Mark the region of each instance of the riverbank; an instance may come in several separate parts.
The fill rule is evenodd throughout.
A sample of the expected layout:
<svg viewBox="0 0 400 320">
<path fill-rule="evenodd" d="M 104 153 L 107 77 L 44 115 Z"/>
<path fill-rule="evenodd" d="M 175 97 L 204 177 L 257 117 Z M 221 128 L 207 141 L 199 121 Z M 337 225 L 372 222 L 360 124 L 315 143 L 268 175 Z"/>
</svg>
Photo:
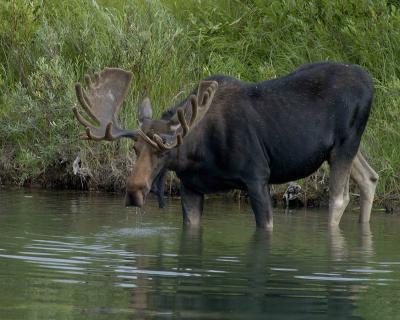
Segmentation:
<svg viewBox="0 0 400 320">
<path fill-rule="evenodd" d="M 300 181 L 279 185 L 271 185 L 271 196 L 274 208 L 286 208 L 290 209 L 311 208 L 328 208 L 329 204 L 329 179 L 327 175 L 327 169 L 323 167 L 319 171 L 307 178 Z M 59 190 L 68 190 L 94 192 L 106 192 L 124 195 L 125 191 L 125 176 L 114 180 L 110 179 L 111 175 L 107 175 L 108 178 L 99 180 L 99 184 L 94 187 L 90 187 L 94 180 L 88 175 L 83 175 L 84 169 L 79 173 L 73 174 L 67 171 L 54 170 L 53 172 L 48 172 L 39 179 L 32 181 L 27 181 L 22 185 L 18 185 L 14 184 L 0 176 L 0 190 L 17 189 L 22 188 L 26 190 L 38 189 Z M 400 213 L 400 195 L 382 198 L 377 195 L 374 202 L 374 210 L 384 212 L 388 214 L 396 214 Z M 173 172 L 169 172 L 165 184 L 165 197 L 175 199 L 180 197 L 180 193 L 179 180 Z M 231 192 L 223 194 L 206 195 L 207 198 L 212 198 L 229 199 L 233 202 L 248 202 L 249 200 L 246 192 L 239 190 L 232 190 Z M 359 195 L 357 187 L 352 184 L 350 193 L 351 197 L 350 208 L 357 211 L 359 207 Z"/>
<path fill-rule="evenodd" d="M 398 154 L 400 142 L 400 9 L 395 2 L 380 1 L 368 2 L 351 1 L 343 2 L 261 2 L 250 4 L 246 1 L 196 1 L 161 1 L 121 0 L 28 2 L 23 0 L 0 2 L 0 137 L 0 183 L 23 186 L 38 185 L 48 188 L 68 188 L 92 190 L 122 191 L 134 161 L 131 141 L 123 140 L 111 143 L 79 141 L 79 127 L 70 110 L 76 103 L 74 83 L 83 79 L 85 73 L 101 70 L 105 67 L 119 67 L 133 72 L 134 79 L 119 118 L 122 127 L 133 128 L 137 126 L 136 107 L 141 99 L 145 87 L 152 101 L 155 116 L 184 97 L 203 77 L 213 74 L 225 74 L 247 81 L 258 81 L 285 75 L 302 64 L 313 61 L 333 60 L 359 64 L 374 77 L 376 91 L 373 109 L 362 143 L 363 153 L 380 176 L 377 192 L 377 204 L 393 201 L 400 195 L 400 158 Z M 315 185 L 319 194 L 326 194 L 326 183 L 316 183 L 312 179 L 304 185 Z M 326 172 L 322 171 L 317 176 L 326 178 Z"/>
</svg>

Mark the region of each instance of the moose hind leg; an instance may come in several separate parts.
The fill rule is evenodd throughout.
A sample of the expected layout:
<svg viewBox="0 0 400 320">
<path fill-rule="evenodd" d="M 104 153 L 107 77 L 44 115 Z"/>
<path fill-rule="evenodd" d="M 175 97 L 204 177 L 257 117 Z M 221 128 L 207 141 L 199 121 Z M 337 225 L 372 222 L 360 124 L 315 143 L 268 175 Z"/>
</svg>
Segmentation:
<svg viewBox="0 0 400 320">
<path fill-rule="evenodd" d="M 349 193 L 349 182 L 351 162 L 349 161 L 338 162 L 340 163 L 335 162 L 330 164 L 329 201 L 329 224 L 332 226 L 337 226 L 340 222 L 342 216 L 350 200 Z"/>
<path fill-rule="evenodd" d="M 204 195 L 191 190 L 186 187 L 181 182 L 181 189 L 180 187 L 181 196 L 181 200 L 183 215 L 183 224 L 185 225 L 196 226 L 200 225 L 200 221 L 203 210 Z"/>
<path fill-rule="evenodd" d="M 360 191 L 360 210 L 359 221 L 360 223 L 369 222 L 377 183 L 379 176 L 370 166 L 360 152 L 358 152 L 353 162 L 351 169 L 351 178 L 355 180 L 359 187 Z"/>
</svg>

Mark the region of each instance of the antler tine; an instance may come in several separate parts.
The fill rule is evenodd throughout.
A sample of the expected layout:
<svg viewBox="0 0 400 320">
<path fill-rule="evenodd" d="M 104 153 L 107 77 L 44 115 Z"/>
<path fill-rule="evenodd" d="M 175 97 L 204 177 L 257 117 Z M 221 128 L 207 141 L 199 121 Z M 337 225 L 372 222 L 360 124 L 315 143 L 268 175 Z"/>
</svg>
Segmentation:
<svg viewBox="0 0 400 320">
<path fill-rule="evenodd" d="M 210 98 L 212 99 L 214 94 L 216 90 L 218 85 L 217 82 L 213 81 L 209 86 L 204 92 L 201 98 L 201 106 L 206 106 Z"/>
<path fill-rule="evenodd" d="M 155 141 L 160 151 L 165 151 L 173 149 L 180 146 L 182 144 L 183 140 L 182 135 L 180 134 L 177 135 L 175 143 L 170 145 L 165 144 L 160 136 L 156 134 L 154 134 L 153 137 L 153 141 Z"/>
<path fill-rule="evenodd" d="M 98 85 L 100 81 L 100 77 L 99 73 L 95 72 L 97 73 L 94 73 L 95 85 L 97 86 Z"/>
<path fill-rule="evenodd" d="M 86 134 L 90 140 L 99 141 L 101 141 L 103 138 L 92 134 L 90 127 L 86 127 Z"/>
<path fill-rule="evenodd" d="M 104 137 L 93 134 L 90 127 L 88 125 L 85 129 L 85 133 L 81 133 L 81 139 L 86 140 L 92 140 L 97 141 L 106 140 L 111 141 L 116 139 L 117 138 L 112 135 L 112 122 L 111 122 L 107 124 Z M 86 133 L 86 137 L 82 137 L 82 135 L 85 135 Z"/>
<path fill-rule="evenodd" d="M 148 136 L 147 136 L 145 132 L 144 132 L 140 129 L 139 128 L 138 133 L 146 142 L 152 146 L 157 149 L 159 149 L 159 146 L 157 142 L 156 144 L 156 141 L 152 139 Z M 162 140 L 161 137 L 160 139 Z"/>
<path fill-rule="evenodd" d="M 76 93 L 78 100 L 81 105 L 92 119 L 98 123 L 99 123 L 99 119 L 95 116 L 92 110 L 92 106 L 90 100 L 87 95 L 86 92 L 78 82 L 75 86 L 76 92 Z"/>
<path fill-rule="evenodd" d="M 76 107 L 73 107 L 73 112 L 78 121 L 84 126 L 85 126 L 85 132 L 80 133 L 80 139 L 83 140 L 90 140 L 90 139 L 98 141 L 104 139 L 101 137 L 99 137 L 92 134 L 90 129 L 91 125 L 91 124 L 84 119 L 79 112 Z M 111 133 L 112 125 L 112 123 L 109 123 L 106 129 L 105 139 L 110 141 L 114 139 Z"/>
<path fill-rule="evenodd" d="M 202 96 L 201 99 L 201 101 L 200 106 L 204 106 L 206 103 L 209 97 L 209 93 L 206 91 L 205 91 Z"/>
<path fill-rule="evenodd" d="M 105 139 L 111 141 L 115 139 L 116 138 L 112 135 L 112 131 L 113 123 L 111 122 L 109 122 L 106 127 L 105 135 Z"/>
<path fill-rule="evenodd" d="M 197 116 L 198 111 L 198 107 L 197 98 L 195 95 L 191 95 L 189 98 L 189 102 L 191 106 L 192 110 L 192 116 L 191 114 L 190 124 L 188 125 L 192 126 Z"/>
<path fill-rule="evenodd" d="M 83 126 L 88 127 L 91 125 L 91 124 L 84 119 L 79 112 L 75 106 L 73 109 L 72 108 L 74 114 L 77 119 Z"/>
<path fill-rule="evenodd" d="M 92 80 L 90 76 L 91 75 L 85 74 L 84 78 L 86 83 L 89 88 L 92 88 L 93 86 Z"/>
<path fill-rule="evenodd" d="M 189 127 L 186 121 L 185 116 L 185 111 L 184 113 L 183 109 L 179 109 L 177 112 L 179 123 L 180 121 L 181 126 L 183 131 L 182 136 L 185 137 L 189 131 L 190 128 Z"/>
</svg>

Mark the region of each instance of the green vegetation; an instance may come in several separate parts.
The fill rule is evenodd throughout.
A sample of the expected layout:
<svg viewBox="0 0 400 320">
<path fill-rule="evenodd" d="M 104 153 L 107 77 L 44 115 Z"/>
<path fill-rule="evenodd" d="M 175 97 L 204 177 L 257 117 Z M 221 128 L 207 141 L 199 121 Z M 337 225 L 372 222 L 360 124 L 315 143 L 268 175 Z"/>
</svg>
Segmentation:
<svg viewBox="0 0 400 320">
<path fill-rule="evenodd" d="M 399 1 L 333 1 L 323 0 L 315 1 L 177 0 L 134 1 L 101 0 L 39 1 L 15 0 L 0 2 L 0 181 L 19 184 L 40 183 L 48 186 L 60 184 L 80 187 L 118 189 L 124 185 L 125 175 L 133 163 L 132 142 L 123 140 L 116 143 L 94 143 L 77 141 L 79 129 L 70 111 L 75 102 L 73 86 L 76 81 L 82 81 L 84 73 L 98 71 L 107 66 L 117 66 L 134 72 L 134 81 L 120 119 L 125 127 L 136 127 L 136 107 L 146 86 L 158 116 L 167 107 L 176 102 L 173 98 L 180 92 L 186 93 L 204 76 L 217 73 L 228 74 L 247 81 L 256 81 L 286 74 L 302 64 L 313 61 L 334 60 L 360 64 L 372 73 L 376 86 L 376 97 L 374 107 L 362 146 L 363 151 L 381 177 L 378 190 L 381 199 L 387 199 L 400 194 L 400 158 L 397 154 L 400 140 L 400 11 Z M 76 177 L 72 171 L 72 163 L 79 154 L 82 168 Z M 310 181 L 319 181 L 315 175 Z"/>
</svg>

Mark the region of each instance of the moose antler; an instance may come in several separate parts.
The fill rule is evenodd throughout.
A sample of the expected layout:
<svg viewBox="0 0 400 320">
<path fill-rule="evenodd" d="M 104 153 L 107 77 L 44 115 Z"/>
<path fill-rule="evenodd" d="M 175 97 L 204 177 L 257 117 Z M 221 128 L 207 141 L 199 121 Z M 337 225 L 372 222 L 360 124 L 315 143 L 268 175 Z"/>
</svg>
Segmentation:
<svg viewBox="0 0 400 320">
<path fill-rule="evenodd" d="M 81 139 L 90 140 L 113 140 L 120 137 L 129 137 L 134 138 L 138 136 L 138 131 L 120 129 L 117 118 L 120 107 L 127 93 L 132 77 L 132 73 L 116 68 L 106 68 L 100 74 L 96 73 L 91 77 L 85 74 L 85 78 L 88 88 L 87 93 L 78 82 L 75 87 L 77 98 L 80 103 L 92 120 L 98 123 L 99 127 L 92 126 L 86 119 L 81 116 L 76 107 L 72 109 L 78 121 L 86 128 L 85 132 L 80 134 Z"/>
<path fill-rule="evenodd" d="M 166 144 L 160 136 L 156 134 L 152 135 L 152 140 L 156 143 L 161 151 L 168 150 L 172 149 L 181 145 L 184 137 L 197 125 L 207 112 L 210 106 L 213 99 L 215 93 L 218 87 L 218 83 L 215 81 L 202 81 L 199 86 L 198 90 L 197 95 L 192 94 L 188 99 L 187 103 L 186 108 L 181 108 L 177 110 L 177 115 L 182 131 L 181 133 L 177 134 L 175 143 L 170 144 Z M 189 105 L 191 108 L 191 114 L 189 124 L 187 123 L 186 116 L 189 109 Z"/>
</svg>

